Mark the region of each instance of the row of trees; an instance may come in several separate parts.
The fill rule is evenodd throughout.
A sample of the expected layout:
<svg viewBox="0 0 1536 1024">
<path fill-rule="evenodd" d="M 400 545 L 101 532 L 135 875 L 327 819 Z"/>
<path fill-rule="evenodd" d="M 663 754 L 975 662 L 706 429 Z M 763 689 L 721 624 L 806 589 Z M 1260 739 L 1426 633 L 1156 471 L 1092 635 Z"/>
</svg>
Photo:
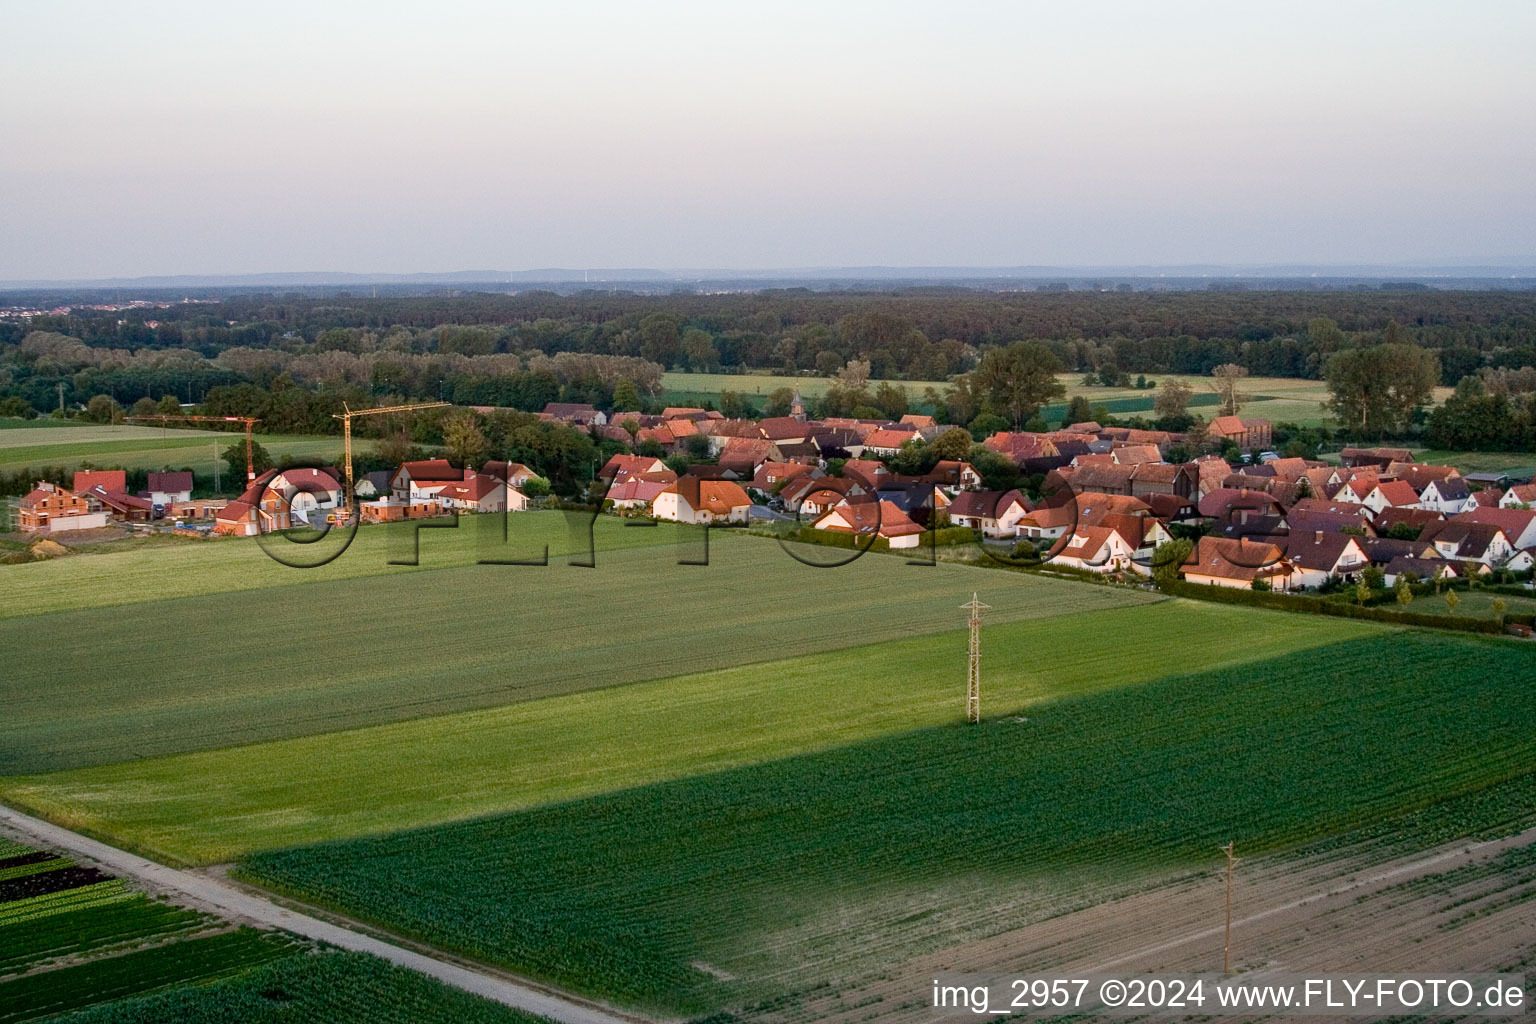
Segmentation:
<svg viewBox="0 0 1536 1024">
<path fill-rule="evenodd" d="M 219 304 L 178 306 L 154 312 L 160 326 L 148 328 L 132 314 L 88 314 L 38 318 L 32 326 L 71 335 L 96 348 L 192 350 L 210 357 L 232 347 L 354 352 L 403 344 L 413 353 L 476 356 L 530 352 L 580 352 L 637 357 L 678 369 L 765 368 L 831 375 L 852 359 L 870 361 L 874 378 L 941 379 L 972 367 L 983 348 L 1042 338 L 1068 368 L 1083 371 L 1204 376 L 1223 363 L 1238 363 L 1257 375 L 1319 377 L 1330 354 L 1343 348 L 1405 342 L 1436 350 L 1448 385 L 1481 368 L 1536 365 L 1536 292 L 1327 292 L 985 293 L 953 289 L 879 293 L 817 293 L 787 290 L 731 295 L 524 294 L 332 299 L 232 297 Z M 0 324 L 0 346 L 20 338 L 17 327 Z"/>
</svg>

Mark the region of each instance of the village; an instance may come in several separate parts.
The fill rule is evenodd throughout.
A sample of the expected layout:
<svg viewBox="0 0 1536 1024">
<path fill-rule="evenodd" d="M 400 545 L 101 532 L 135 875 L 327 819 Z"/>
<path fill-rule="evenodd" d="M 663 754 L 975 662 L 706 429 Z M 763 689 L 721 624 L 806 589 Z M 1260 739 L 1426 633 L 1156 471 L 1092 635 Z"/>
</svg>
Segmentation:
<svg viewBox="0 0 1536 1024">
<path fill-rule="evenodd" d="M 1179 556 L 1178 576 L 1191 583 L 1254 590 L 1295 591 L 1352 585 L 1374 570 L 1385 585 L 1491 576 L 1503 582 L 1529 577 L 1536 558 L 1536 486 L 1493 474 L 1462 475 L 1454 467 L 1420 464 L 1406 448 L 1344 448 L 1335 462 L 1283 457 L 1272 451 L 1268 420 L 1218 415 L 1208 426 L 1205 441 L 1238 458 L 1207 454 L 1176 463 L 1166 457 L 1187 438 L 1174 432 L 1077 422 L 1048 432 L 1001 431 L 984 438 L 983 447 L 1044 481 L 1035 496 L 1022 489 L 986 490 L 979 470 L 962 458 L 939 458 L 925 474 L 896 473 L 887 462 L 913 446 L 930 445 L 960 429 L 914 413 L 897 421 L 807 417 L 797 395 L 790 416 L 732 420 L 712 408 L 668 407 L 658 414 L 603 411 L 585 404 L 551 403 L 540 417 L 653 452 L 707 451 L 710 459 L 677 471 L 653 454 L 616 454 L 595 472 L 588 500 L 608 514 L 703 526 L 781 523 L 891 550 L 915 548 L 942 530 L 948 543 L 976 541 L 1000 557 L 1126 579 L 1152 576 L 1171 549 Z M 235 499 L 194 498 L 191 472 L 149 473 L 147 489 L 129 495 L 123 470 L 78 470 L 69 489 L 43 481 L 18 504 L 19 530 L 46 536 L 119 524 L 210 537 L 245 537 L 357 519 L 367 525 L 456 515 L 518 512 L 545 505 L 548 487 L 524 464 L 492 460 L 470 469 L 433 457 L 364 475 L 355 483 L 356 512 L 348 508 L 342 471 L 327 467 L 286 468 L 264 474 Z"/>
</svg>

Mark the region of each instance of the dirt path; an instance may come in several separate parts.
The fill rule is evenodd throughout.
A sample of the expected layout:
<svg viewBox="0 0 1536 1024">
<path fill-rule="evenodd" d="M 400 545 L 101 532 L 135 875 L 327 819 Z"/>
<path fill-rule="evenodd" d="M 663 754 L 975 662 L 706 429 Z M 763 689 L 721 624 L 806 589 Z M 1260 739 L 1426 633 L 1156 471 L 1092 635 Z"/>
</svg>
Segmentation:
<svg viewBox="0 0 1536 1024">
<path fill-rule="evenodd" d="M 428 955 L 280 905 L 266 897 L 218 877 L 170 868 L 6 807 L 0 807 L 0 827 L 45 846 L 61 849 L 157 890 L 176 893 L 199 907 L 232 919 L 277 928 L 348 950 L 367 953 L 493 1001 L 566 1024 L 638 1024 L 640 1018 L 487 970 Z"/>
<path fill-rule="evenodd" d="M 1536 873 L 1530 868 L 1536 828 L 1492 841 L 1461 841 L 1411 854 L 1366 844 L 1323 851 L 1260 857 L 1239 866 L 1233 901 L 1233 967 L 1240 971 L 1263 969 L 1300 973 L 1411 973 L 1429 971 L 1528 970 L 1520 965 L 1536 959 Z M 800 1024 L 811 1021 L 845 1024 L 904 1024 L 932 1019 L 923 996 L 928 979 L 944 971 L 993 974 L 1192 973 L 1221 970 L 1223 883 L 1219 869 L 1174 878 L 1136 893 L 952 947 L 896 965 L 878 978 L 851 978 L 827 993 L 755 1018 L 754 1024 Z"/>
</svg>

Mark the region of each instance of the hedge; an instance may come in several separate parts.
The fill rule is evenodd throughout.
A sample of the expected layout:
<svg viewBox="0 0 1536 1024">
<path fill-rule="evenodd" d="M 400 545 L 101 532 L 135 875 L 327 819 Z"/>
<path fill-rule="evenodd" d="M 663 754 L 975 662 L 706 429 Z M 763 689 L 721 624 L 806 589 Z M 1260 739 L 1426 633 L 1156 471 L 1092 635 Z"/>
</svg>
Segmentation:
<svg viewBox="0 0 1536 1024">
<path fill-rule="evenodd" d="M 1273 592 L 1258 592 L 1209 584 L 1194 584 L 1181 581 L 1163 583 L 1161 589 L 1170 595 L 1223 603 L 1248 605 L 1273 609 L 1386 622 L 1401 625 L 1426 627 L 1487 634 L 1502 633 L 1502 624 L 1495 619 L 1469 618 L 1389 610 L 1384 608 L 1343 603 L 1324 598 Z"/>
</svg>

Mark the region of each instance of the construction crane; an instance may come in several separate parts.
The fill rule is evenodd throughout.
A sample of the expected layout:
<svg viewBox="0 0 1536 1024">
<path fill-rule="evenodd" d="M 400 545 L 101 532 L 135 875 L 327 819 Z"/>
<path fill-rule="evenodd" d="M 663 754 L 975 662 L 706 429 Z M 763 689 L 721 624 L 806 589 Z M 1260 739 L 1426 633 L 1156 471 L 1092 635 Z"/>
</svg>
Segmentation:
<svg viewBox="0 0 1536 1024">
<path fill-rule="evenodd" d="M 128 421 L 158 421 L 163 425 L 168 421 L 221 422 L 238 422 L 244 424 L 247 468 L 247 485 L 255 481 L 253 454 L 252 425 L 261 421 L 257 418 L 230 416 L 173 415 L 157 414 L 149 416 L 129 416 L 124 419 Z"/>
<path fill-rule="evenodd" d="M 351 433 L 351 421 L 354 416 L 368 416 L 408 412 L 450 406 L 451 402 L 435 402 L 401 405 L 353 411 L 344 403 L 344 414 L 333 414 L 333 418 L 341 419 L 343 423 L 344 441 L 344 470 L 346 478 L 346 486 L 343 496 L 343 504 L 337 516 L 337 522 L 350 518 L 351 512 L 350 505 L 354 478 Z"/>
</svg>

